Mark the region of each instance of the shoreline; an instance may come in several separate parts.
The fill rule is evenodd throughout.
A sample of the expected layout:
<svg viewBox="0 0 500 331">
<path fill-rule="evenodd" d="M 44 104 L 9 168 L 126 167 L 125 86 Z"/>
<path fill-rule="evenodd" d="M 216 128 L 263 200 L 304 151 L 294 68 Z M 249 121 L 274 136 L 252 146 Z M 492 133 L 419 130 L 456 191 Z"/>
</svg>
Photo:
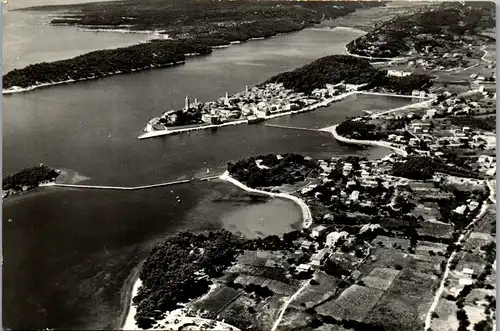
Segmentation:
<svg viewBox="0 0 500 331">
<path fill-rule="evenodd" d="M 292 201 L 298 205 L 302 212 L 302 224 L 303 228 L 309 228 L 312 224 L 313 219 L 312 214 L 310 209 L 305 202 L 301 199 L 297 197 L 287 193 L 275 193 L 254 189 L 247 186 L 241 182 L 230 176 L 229 171 L 224 171 L 226 172 L 218 178 L 233 185 L 243 190 L 248 192 L 266 195 L 273 198 L 276 197 L 287 199 Z"/>
<path fill-rule="evenodd" d="M 64 81 L 45 83 L 34 85 L 24 88 L 16 86 L 1 90 L 3 95 L 8 95 L 16 93 L 28 92 L 39 88 L 48 87 L 64 84 L 75 83 L 79 82 L 84 81 L 96 80 L 102 78 L 118 75 L 128 74 L 136 72 L 154 69 L 171 67 L 181 65 L 185 63 L 185 61 L 178 61 L 178 62 L 161 65 L 145 67 L 141 68 L 131 69 L 131 72 L 124 72 L 120 70 L 110 73 L 104 74 L 100 76 L 92 76 L 83 78 L 75 79 L 69 79 Z"/>
<path fill-rule="evenodd" d="M 397 147 L 392 146 L 390 143 L 382 141 L 359 140 L 347 138 L 339 135 L 336 130 L 338 125 L 327 127 L 317 131 L 327 132 L 331 133 L 335 139 L 341 142 L 348 144 L 373 146 L 389 148 L 398 154 L 405 157 L 408 155 L 407 152 Z"/>
<path fill-rule="evenodd" d="M 265 121 L 280 117 L 303 113 L 316 110 L 316 109 L 330 106 L 333 102 L 341 101 L 353 95 L 369 95 L 395 97 L 417 99 L 427 99 L 423 102 L 427 102 L 428 97 L 415 96 L 380 92 L 352 91 L 322 100 L 312 105 L 310 105 L 298 110 L 283 112 L 269 115 L 262 118 Z M 252 124 L 246 119 L 244 120 L 237 120 L 215 125 L 203 124 L 197 126 L 193 126 L 185 128 L 158 130 L 143 133 L 137 137 L 139 139 L 145 139 L 168 135 L 174 135 L 186 132 L 210 129 L 234 125 L 247 124 Z M 401 110 L 405 107 L 419 105 L 422 103 L 416 103 L 394 109 L 389 111 Z"/>
</svg>

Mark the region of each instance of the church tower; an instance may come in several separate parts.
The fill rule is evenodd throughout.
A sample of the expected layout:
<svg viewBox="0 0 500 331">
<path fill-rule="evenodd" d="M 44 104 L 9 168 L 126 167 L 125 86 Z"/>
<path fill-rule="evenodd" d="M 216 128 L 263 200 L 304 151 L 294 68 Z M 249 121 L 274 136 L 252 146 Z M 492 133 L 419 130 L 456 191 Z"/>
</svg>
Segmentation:
<svg viewBox="0 0 500 331">
<path fill-rule="evenodd" d="M 189 96 L 186 96 L 185 100 L 185 104 L 184 109 L 186 111 L 188 111 L 190 107 L 189 100 Z"/>
<path fill-rule="evenodd" d="M 229 99 L 228 94 L 226 91 L 225 98 L 225 104 L 228 105 L 229 105 Z"/>
</svg>

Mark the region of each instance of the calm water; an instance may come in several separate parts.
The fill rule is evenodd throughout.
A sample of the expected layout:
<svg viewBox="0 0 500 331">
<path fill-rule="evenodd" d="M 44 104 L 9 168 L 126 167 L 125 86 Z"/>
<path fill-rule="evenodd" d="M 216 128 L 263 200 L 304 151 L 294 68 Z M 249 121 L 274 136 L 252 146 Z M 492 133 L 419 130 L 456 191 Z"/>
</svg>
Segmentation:
<svg viewBox="0 0 500 331">
<path fill-rule="evenodd" d="M 34 63 L 55 61 L 69 58 L 89 52 L 101 49 L 129 46 L 148 39 L 148 35 L 140 34 L 132 34 L 110 33 L 105 32 L 95 33 L 79 31 L 75 29 L 61 26 L 53 26 L 49 24 L 51 17 L 45 13 L 3 11 L 2 18 L 2 70 L 4 74 L 14 69 L 19 69 Z M 13 7 L 15 0 L 11 0 Z M 23 7 L 29 3 L 23 3 Z M 37 4 L 32 1 L 33 5 Z"/>
<path fill-rule="evenodd" d="M 94 81 L 36 90 L 32 92 L 5 97 L 3 101 L 3 172 L 8 173 L 42 162 L 50 166 L 73 169 L 91 178 L 88 183 L 131 185 L 149 184 L 173 179 L 205 176 L 207 167 L 212 174 L 224 171 L 226 162 L 257 154 L 294 152 L 316 157 L 328 158 L 334 155 L 356 154 L 379 156 L 387 152 L 383 149 L 362 150 L 337 144 L 329 134 L 271 128 L 261 124 L 223 128 L 215 132 L 200 131 L 189 134 L 138 141 L 137 137 L 147 120 L 166 110 L 182 106 L 185 94 L 206 101 L 261 82 L 273 74 L 300 66 L 322 56 L 344 52 L 344 45 L 360 34 L 343 31 L 304 31 L 263 41 L 251 42 L 215 52 L 210 56 L 189 60 L 186 66 L 112 77 Z M 90 329 L 117 328 L 123 308 L 124 294 L 129 287 L 131 273 L 144 258 L 153 244 L 180 229 L 203 231 L 225 227 L 248 236 L 284 233 L 300 225 L 300 212 L 292 202 L 277 199 L 265 202 L 251 202 L 246 194 L 223 183 L 196 182 L 189 185 L 129 192 L 46 189 L 4 202 L 4 221 L 3 314 L 5 326 L 13 328 L 36 328 L 40 327 Z M 359 114 L 364 109 L 397 107 L 410 101 L 392 98 L 357 96 L 319 111 L 274 121 L 317 129 Z M 55 43 L 61 49 L 74 48 L 54 30 L 43 39 L 25 39 L 24 43 L 36 43 L 28 47 L 44 49 L 43 43 Z M 78 40 L 85 33 L 65 28 L 65 32 Z"/>
</svg>

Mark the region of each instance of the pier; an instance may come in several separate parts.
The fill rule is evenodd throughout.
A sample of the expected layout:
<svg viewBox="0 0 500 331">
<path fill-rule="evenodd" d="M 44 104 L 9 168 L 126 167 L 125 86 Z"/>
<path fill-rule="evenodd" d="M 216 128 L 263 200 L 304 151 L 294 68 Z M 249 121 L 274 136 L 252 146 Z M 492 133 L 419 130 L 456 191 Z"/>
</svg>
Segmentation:
<svg viewBox="0 0 500 331">
<path fill-rule="evenodd" d="M 122 190 L 126 190 L 128 191 L 133 190 L 137 190 L 154 188 L 168 186 L 181 184 L 190 182 L 190 180 L 178 180 L 180 181 L 175 181 L 157 184 L 148 185 L 133 187 L 111 186 L 89 185 L 66 184 L 60 184 L 56 183 L 49 185 L 51 186 L 71 188 L 84 189 L 89 189 Z"/>
<path fill-rule="evenodd" d="M 307 131 L 311 131 L 316 132 L 319 130 L 315 129 L 306 128 L 296 127 L 280 125 L 271 124 L 267 124 L 264 126 L 271 127 L 285 129 L 298 130 Z"/>
</svg>

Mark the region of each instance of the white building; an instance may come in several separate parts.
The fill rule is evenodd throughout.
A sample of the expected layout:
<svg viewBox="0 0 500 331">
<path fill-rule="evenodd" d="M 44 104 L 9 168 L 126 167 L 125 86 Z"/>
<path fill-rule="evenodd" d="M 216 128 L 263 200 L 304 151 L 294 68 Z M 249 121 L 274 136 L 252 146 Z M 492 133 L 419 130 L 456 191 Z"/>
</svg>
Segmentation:
<svg viewBox="0 0 500 331">
<path fill-rule="evenodd" d="M 351 194 L 349 199 L 354 202 L 357 202 L 359 197 L 360 192 L 358 191 L 353 191 Z"/>
<path fill-rule="evenodd" d="M 348 234 L 348 233 L 344 231 L 342 232 L 332 232 L 327 235 L 326 240 L 326 246 L 331 247 L 335 247 L 335 246 L 337 242 L 340 238 L 347 238 Z"/>
<path fill-rule="evenodd" d="M 311 237 L 315 238 L 318 237 L 324 233 L 327 229 L 328 228 L 322 225 L 320 225 L 312 229 L 311 236 Z"/>
</svg>

